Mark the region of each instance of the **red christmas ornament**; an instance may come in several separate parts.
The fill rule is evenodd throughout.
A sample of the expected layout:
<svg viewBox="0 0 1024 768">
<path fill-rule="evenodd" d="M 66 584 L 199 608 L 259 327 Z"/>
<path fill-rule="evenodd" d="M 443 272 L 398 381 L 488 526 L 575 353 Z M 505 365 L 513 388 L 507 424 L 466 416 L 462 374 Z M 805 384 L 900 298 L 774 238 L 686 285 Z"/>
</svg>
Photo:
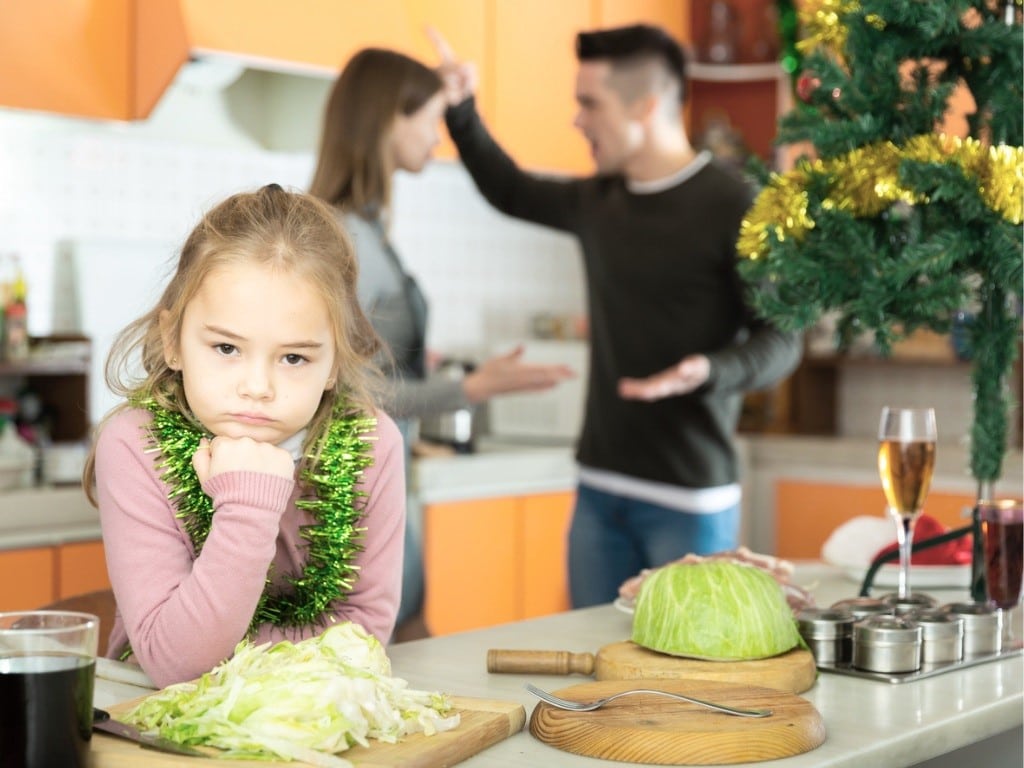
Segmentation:
<svg viewBox="0 0 1024 768">
<path fill-rule="evenodd" d="M 799 98 L 806 103 L 810 102 L 811 97 L 821 84 L 821 80 L 812 73 L 804 72 L 799 77 L 796 84 L 796 91 Z"/>
</svg>

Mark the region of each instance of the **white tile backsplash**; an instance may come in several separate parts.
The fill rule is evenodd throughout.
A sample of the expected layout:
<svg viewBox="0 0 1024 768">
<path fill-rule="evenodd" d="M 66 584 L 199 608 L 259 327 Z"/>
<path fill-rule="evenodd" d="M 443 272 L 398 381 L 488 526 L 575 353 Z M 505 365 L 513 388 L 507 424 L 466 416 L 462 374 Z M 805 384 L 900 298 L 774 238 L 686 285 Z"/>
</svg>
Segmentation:
<svg viewBox="0 0 1024 768">
<path fill-rule="evenodd" d="M 33 336 L 68 330 L 66 316 L 55 312 L 53 298 L 59 242 L 88 243 L 79 251 L 92 254 L 104 242 L 148 244 L 147 259 L 160 250 L 172 255 L 204 210 L 228 194 L 274 181 L 300 190 L 307 187 L 315 161 L 312 152 L 273 152 L 252 145 L 224 146 L 222 141 L 203 144 L 154 135 L 144 122 L 127 124 L 76 120 L 0 108 L 0 253 L 18 253 L 28 285 L 29 329 Z M 537 312 L 580 313 L 583 309 L 582 275 L 574 239 L 499 215 L 486 204 L 459 163 L 438 161 L 418 176 L 400 174 L 396 180 L 393 237 L 409 268 L 418 277 L 432 305 L 428 343 L 440 352 L 476 357 L 504 341 L 526 337 L 529 317 Z M 108 302 L 125 288 L 116 275 L 101 273 L 117 260 L 95 258 L 92 264 L 76 264 L 80 270 L 89 270 L 90 295 L 80 297 L 87 317 L 89 302 Z M 105 296 L 91 295 L 108 277 L 110 290 Z"/>
<path fill-rule="evenodd" d="M 843 366 L 838 393 L 840 403 L 838 423 L 840 434 L 850 437 L 876 437 L 880 413 L 883 406 L 912 407 L 933 407 L 936 411 L 936 421 L 940 439 L 944 441 L 966 442 L 973 417 L 970 368 L 959 365 L 914 364 L 906 361 L 888 367 L 877 364 Z"/>
</svg>

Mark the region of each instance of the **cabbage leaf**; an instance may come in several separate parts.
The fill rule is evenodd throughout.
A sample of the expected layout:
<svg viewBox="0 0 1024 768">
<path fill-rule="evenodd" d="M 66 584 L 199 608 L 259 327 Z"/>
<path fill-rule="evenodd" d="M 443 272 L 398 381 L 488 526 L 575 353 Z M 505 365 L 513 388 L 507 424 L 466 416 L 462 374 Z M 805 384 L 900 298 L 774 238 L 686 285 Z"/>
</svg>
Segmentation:
<svg viewBox="0 0 1024 768">
<path fill-rule="evenodd" d="M 215 747 L 225 751 L 221 757 L 298 760 L 327 768 L 351 768 L 351 763 L 335 755 L 357 744 L 367 746 L 370 738 L 393 743 L 414 732 L 429 735 L 457 727 L 459 717 L 444 694 L 410 689 L 403 679 L 391 677 L 390 662 L 381 643 L 357 624 L 346 622 L 331 626 L 320 635 L 295 643 L 285 641 L 255 645 L 242 640 L 233 656 L 193 682 L 175 684 L 147 698 L 121 718 L 143 730 L 187 745 Z"/>
<path fill-rule="evenodd" d="M 671 564 L 655 570 L 643 582 L 635 605 L 632 640 L 641 646 L 667 654 L 710 660 L 746 660 L 770 657 L 804 644 L 782 589 L 771 575 L 753 566 L 721 561 L 708 561 L 694 564 Z"/>
</svg>

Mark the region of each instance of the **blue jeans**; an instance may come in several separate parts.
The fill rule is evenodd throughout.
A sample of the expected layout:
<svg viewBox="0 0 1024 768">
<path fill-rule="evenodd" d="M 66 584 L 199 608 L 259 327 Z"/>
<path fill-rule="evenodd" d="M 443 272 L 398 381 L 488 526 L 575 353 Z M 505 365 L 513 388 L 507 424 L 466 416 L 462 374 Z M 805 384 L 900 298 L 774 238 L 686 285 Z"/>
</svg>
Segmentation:
<svg viewBox="0 0 1024 768">
<path fill-rule="evenodd" d="M 642 569 L 656 567 L 691 553 L 706 554 L 735 548 L 737 544 L 740 510 L 739 505 L 711 514 L 689 513 L 643 501 L 614 495 L 582 485 L 578 490 L 569 536 L 569 572 L 571 603 L 575 608 L 610 602 L 618 596 L 618 588 L 627 579 L 638 574 Z"/>
</svg>

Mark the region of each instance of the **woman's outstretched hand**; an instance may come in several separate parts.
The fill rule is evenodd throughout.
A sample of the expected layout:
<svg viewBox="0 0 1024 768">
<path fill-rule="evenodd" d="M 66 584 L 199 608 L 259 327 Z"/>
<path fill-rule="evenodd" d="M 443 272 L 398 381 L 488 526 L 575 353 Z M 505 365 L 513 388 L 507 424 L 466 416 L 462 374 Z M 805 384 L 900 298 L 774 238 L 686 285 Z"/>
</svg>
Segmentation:
<svg viewBox="0 0 1024 768">
<path fill-rule="evenodd" d="M 520 345 L 508 353 L 490 358 L 482 363 L 472 372 L 466 375 L 463 381 L 464 390 L 470 402 L 477 403 L 485 401 L 496 395 L 521 391 L 535 391 L 548 389 L 567 379 L 576 377 L 576 373 L 570 366 L 558 364 L 532 364 L 521 361 L 525 349 Z"/>
<path fill-rule="evenodd" d="M 444 84 L 444 93 L 449 106 L 457 106 L 475 93 L 478 83 L 478 75 L 475 65 L 471 62 L 464 62 L 460 61 L 447 41 L 436 28 L 427 25 L 426 33 L 438 54 L 440 61 L 437 71 Z"/>
</svg>

